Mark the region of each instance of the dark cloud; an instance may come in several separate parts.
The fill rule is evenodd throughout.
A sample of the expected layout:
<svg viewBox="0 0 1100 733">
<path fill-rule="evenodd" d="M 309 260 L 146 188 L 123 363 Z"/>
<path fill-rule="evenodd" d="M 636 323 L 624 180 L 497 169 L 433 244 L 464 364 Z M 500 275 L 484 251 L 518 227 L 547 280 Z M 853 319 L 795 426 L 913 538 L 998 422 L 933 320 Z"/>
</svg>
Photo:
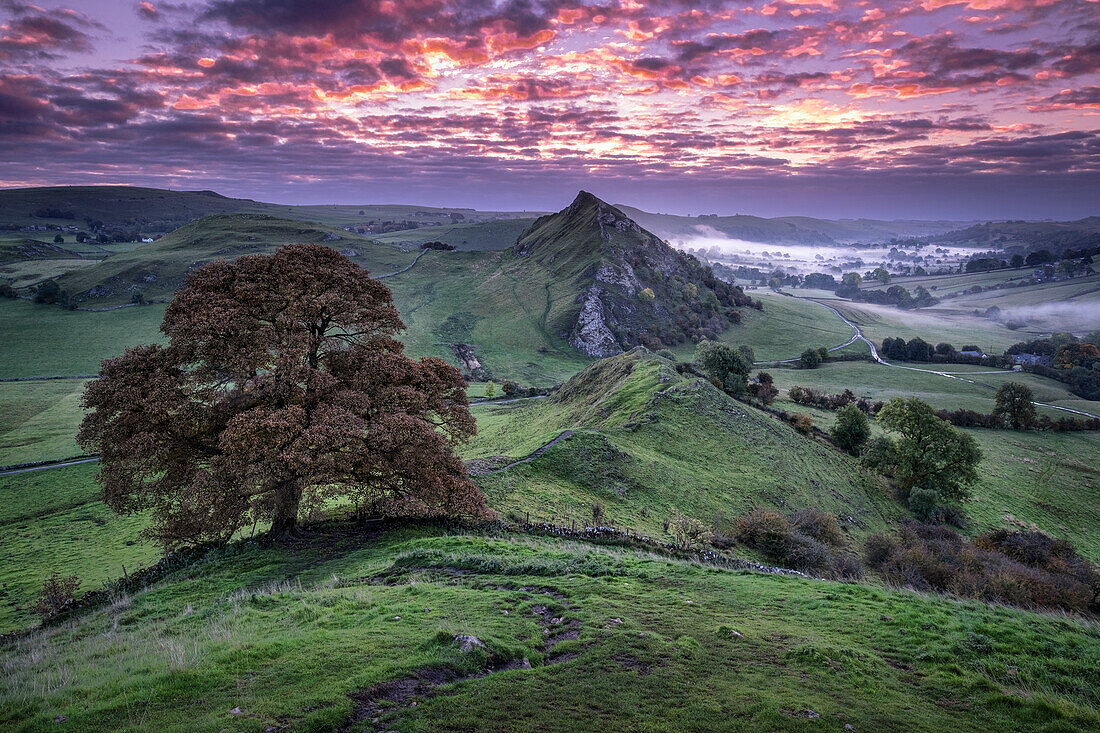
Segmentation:
<svg viewBox="0 0 1100 733">
<path fill-rule="evenodd" d="M 84 15 L 68 9 L 46 9 L 18 0 L 0 0 L 0 12 L 9 17 L 0 28 L 0 61 L 14 61 L 55 58 L 63 54 L 92 50 L 92 32 L 103 30 L 103 26 Z"/>
</svg>

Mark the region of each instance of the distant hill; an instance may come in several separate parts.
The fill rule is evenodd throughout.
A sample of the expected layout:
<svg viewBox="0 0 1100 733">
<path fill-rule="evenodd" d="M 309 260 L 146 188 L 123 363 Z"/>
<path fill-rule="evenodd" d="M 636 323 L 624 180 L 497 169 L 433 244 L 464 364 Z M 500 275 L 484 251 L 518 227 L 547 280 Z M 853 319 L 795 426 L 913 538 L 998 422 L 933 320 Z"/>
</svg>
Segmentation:
<svg viewBox="0 0 1100 733">
<path fill-rule="evenodd" d="M 573 279 L 579 291 L 578 310 L 561 334 L 573 347 L 590 356 L 608 357 L 640 344 L 658 348 L 707 337 L 713 338 L 741 319 L 735 308 L 752 304 L 740 289 L 719 280 L 693 257 L 679 253 L 612 206 L 583 190 L 566 210 L 537 219 L 516 243 L 515 254 Z"/>
<path fill-rule="evenodd" d="M 944 244 L 981 247 L 1013 254 L 1046 249 L 1058 254 L 1068 249 L 1082 249 L 1100 245 L 1100 217 L 1089 217 L 1080 220 L 1065 222 L 1054 222 L 1050 221 L 1036 222 L 1021 221 L 987 222 L 955 230 L 930 238 L 932 242 Z"/>
<path fill-rule="evenodd" d="M 206 216 L 222 214 L 249 213 L 320 223 L 337 228 L 350 227 L 361 229 L 366 235 L 434 226 L 450 227 L 513 219 L 530 219 L 532 215 L 522 212 L 482 212 L 471 209 L 406 205 L 285 205 L 227 197 L 212 191 L 181 191 L 125 186 L 62 186 L 0 190 L 0 228 L 18 229 L 28 227 L 76 227 L 84 231 L 148 235 L 169 232 Z M 476 240 L 476 232 L 464 238 Z M 495 248 L 510 246 L 510 241 L 500 246 Z"/>
<path fill-rule="evenodd" d="M 207 217 L 186 225 L 155 241 L 133 250 L 112 255 L 93 266 L 67 273 L 57 278 L 58 285 L 82 307 L 99 307 L 129 303 L 135 291 L 140 291 L 146 300 L 168 299 L 182 285 L 188 273 L 203 263 L 218 259 L 232 259 L 247 254 L 272 252 L 284 245 L 294 243 L 322 243 L 344 253 L 365 268 L 377 274 L 393 271 L 410 263 L 414 255 L 390 246 L 377 244 L 364 237 L 328 227 L 258 214 L 221 214 Z"/>
<path fill-rule="evenodd" d="M 691 217 L 651 213 L 627 206 L 618 207 L 642 226 L 674 244 L 707 235 L 709 230 L 729 238 L 769 244 L 832 244 L 885 242 L 895 238 L 936 235 L 968 226 L 972 222 L 852 219 L 848 220 L 826 220 L 799 216 L 772 218 L 765 218 L 747 215 Z"/>
</svg>

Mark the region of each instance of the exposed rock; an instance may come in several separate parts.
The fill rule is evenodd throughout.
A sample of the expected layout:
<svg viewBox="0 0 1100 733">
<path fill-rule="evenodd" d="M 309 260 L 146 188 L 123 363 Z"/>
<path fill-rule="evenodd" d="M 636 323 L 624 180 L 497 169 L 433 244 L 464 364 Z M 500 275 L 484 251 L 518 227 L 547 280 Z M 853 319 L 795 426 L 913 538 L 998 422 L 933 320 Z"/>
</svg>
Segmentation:
<svg viewBox="0 0 1100 733">
<path fill-rule="evenodd" d="M 491 373 L 479 362 L 474 353 L 474 347 L 468 344 L 457 343 L 448 345 L 460 363 L 460 368 L 465 379 L 473 381 L 486 381 L 492 378 Z"/>
<path fill-rule="evenodd" d="M 605 321 L 604 308 L 600 295 L 600 288 L 594 284 L 589 290 L 573 331 L 569 338 L 570 345 L 587 355 L 599 358 L 604 358 L 620 354 L 623 350 Z"/>
<path fill-rule="evenodd" d="M 462 653 L 473 651 L 475 648 L 486 649 L 486 645 L 473 635 L 463 634 L 455 634 L 453 637 L 454 641 L 459 644 L 459 648 Z"/>
</svg>

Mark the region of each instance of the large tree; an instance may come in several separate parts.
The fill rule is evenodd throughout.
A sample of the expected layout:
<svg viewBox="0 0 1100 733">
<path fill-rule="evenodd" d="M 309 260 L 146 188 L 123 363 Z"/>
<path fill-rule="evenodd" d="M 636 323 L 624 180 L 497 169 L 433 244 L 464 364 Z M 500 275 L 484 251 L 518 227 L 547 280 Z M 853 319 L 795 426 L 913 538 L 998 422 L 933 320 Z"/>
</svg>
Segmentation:
<svg viewBox="0 0 1100 733">
<path fill-rule="evenodd" d="M 967 487 L 979 478 L 976 469 L 982 457 L 981 451 L 973 437 L 955 428 L 948 422 L 938 417 L 930 405 L 917 398 L 893 398 L 878 413 L 877 422 L 897 437 L 889 441 L 887 459 L 905 499 L 915 487 L 934 492 L 944 501 L 957 501 L 967 498 Z"/>
<path fill-rule="evenodd" d="M 460 371 L 438 359 L 410 360 L 394 336 L 404 328 L 386 287 L 339 253 L 319 245 L 292 245 L 275 253 L 209 263 L 193 271 L 166 311 L 162 327 L 169 345 L 140 346 L 104 363 L 100 378 L 88 385 L 83 402 L 88 412 L 77 437 L 83 446 L 101 452 L 100 478 L 104 502 L 120 513 L 152 511 L 150 535 L 167 546 L 226 539 L 249 522 L 269 520 L 274 538 L 295 535 L 302 497 L 349 497 L 360 510 L 383 515 L 485 514 L 484 499 L 450 448 L 476 432 Z"/>
</svg>

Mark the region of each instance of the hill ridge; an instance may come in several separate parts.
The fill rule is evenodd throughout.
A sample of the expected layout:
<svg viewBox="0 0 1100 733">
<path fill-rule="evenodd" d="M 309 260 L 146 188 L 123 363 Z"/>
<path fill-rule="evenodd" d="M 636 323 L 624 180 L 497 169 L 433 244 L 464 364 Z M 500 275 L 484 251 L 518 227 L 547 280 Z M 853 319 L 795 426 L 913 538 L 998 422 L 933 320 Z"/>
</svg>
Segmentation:
<svg viewBox="0 0 1100 733">
<path fill-rule="evenodd" d="M 539 218 L 521 235 L 513 249 L 517 257 L 532 258 L 576 282 L 578 310 L 571 326 L 559 335 L 584 355 L 604 359 L 639 345 L 657 349 L 691 340 L 715 337 L 741 318 L 733 309 L 753 303 L 741 290 L 716 278 L 711 270 L 692 257 L 674 249 L 612 205 L 582 189 L 570 205 L 559 212 Z"/>
</svg>

